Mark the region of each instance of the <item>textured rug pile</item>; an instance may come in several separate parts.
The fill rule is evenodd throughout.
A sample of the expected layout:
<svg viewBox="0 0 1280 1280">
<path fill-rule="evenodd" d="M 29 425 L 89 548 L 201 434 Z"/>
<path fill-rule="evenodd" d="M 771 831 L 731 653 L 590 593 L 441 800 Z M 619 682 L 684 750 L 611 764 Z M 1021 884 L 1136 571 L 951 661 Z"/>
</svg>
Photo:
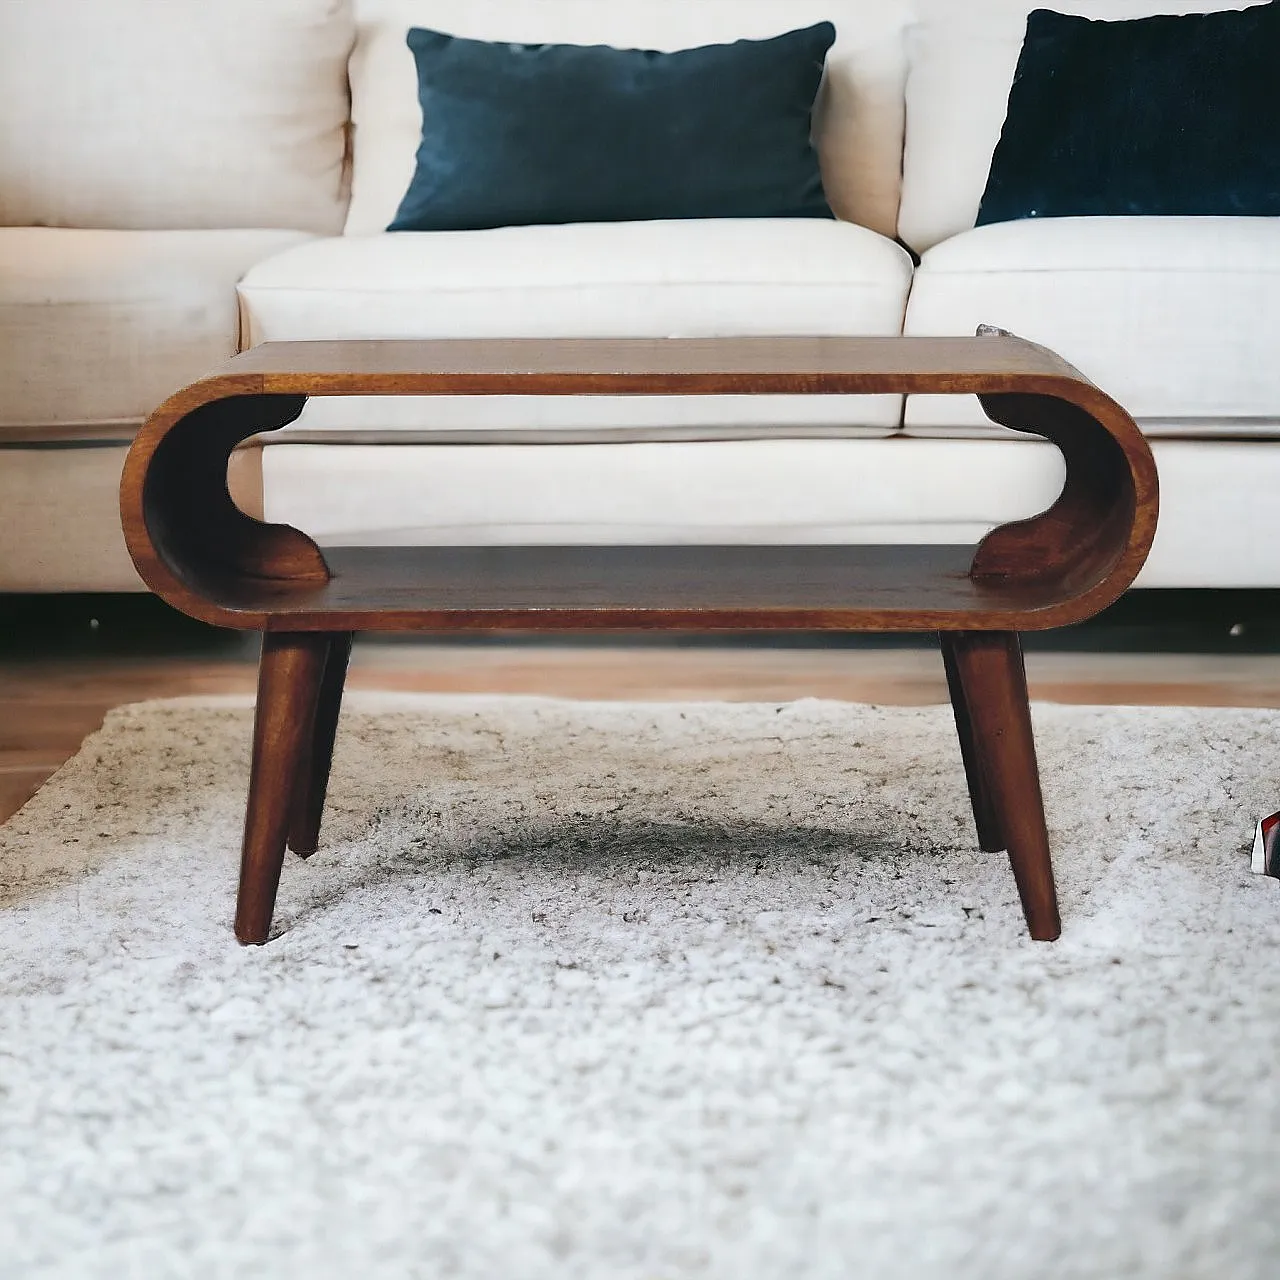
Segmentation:
<svg viewBox="0 0 1280 1280">
<path fill-rule="evenodd" d="M 649 705 L 363 695 L 344 711 L 321 853 L 286 865 L 272 943 L 242 950 L 229 933 L 252 721 L 246 704 L 182 701 L 123 708 L 0 834 L 0 1276 L 156 1276 L 774 1278 L 1274 1277 L 1280 1251 L 1280 883 L 1249 874 L 1251 823 L 1280 792 L 1280 712 L 1036 707 L 1035 716 L 1065 927 L 1056 945 L 1027 941 L 1006 858 L 977 852 L 948 708 L 880 708 L 832 703 Z"/>
</svg>

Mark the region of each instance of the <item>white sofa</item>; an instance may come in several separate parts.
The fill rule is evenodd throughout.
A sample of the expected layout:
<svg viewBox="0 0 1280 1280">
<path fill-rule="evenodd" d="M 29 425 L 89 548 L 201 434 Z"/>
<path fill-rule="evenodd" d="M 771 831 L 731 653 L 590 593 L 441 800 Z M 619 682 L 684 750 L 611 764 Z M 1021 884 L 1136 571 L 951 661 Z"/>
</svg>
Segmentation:
<svg viewBox="0 0 1280 1280">
<path fill-rule="evenodd" d="M 0 591 L 138 590 L 119 532 L 115 487 L 129 436 L 161 398 L 242 347 L 274 339 L 453 336 L 970 333 L 982 321 L 1055 347 L 1128 407 L 1152 439 L 1164 490 L 1160 529 L 1140 586 L 1280 587 L 1280 580 L 1280 242 L 1280 219 L 1067 219 L 972 228 L 1030 6 L 1022 0 L 453 0 L 339 0 L 9 0 L 0 14 L 0 290 Z M 298 424 L 264 439 L 265 516 L 294 523 L 324 542 L 961 541 L 1050 503 L 1062 479 L 1057 451 L 987 424 L 974 401 L 958 398 L 579 399 L 312 401 Z M 828 17 L 838 26 L 814 127 L 836 220 L 614 223 L 451 233 L 384 233 L 411 173 L 421 123 L 405 29 L 416 24 L 482 38 L 675 48 L 772 34 Z M 1079 0 L 1058 8 L 1111 18 L 1228 6 Z"/>
</svg>

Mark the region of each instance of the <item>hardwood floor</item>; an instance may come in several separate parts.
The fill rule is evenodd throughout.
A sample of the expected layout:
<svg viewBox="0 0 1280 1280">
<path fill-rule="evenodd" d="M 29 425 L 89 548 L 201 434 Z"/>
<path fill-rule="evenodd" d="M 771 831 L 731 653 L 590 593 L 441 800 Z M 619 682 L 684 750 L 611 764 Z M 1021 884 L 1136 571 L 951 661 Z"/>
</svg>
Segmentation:
<svg viewBox="0 0 1280 1280">
<path fill-rule="evenodd" d="M 783 700 L 811 697 L 900 704 L 943 702 L 947 696 L 941 657 L 934 647 L 747 647 L 742 645 L 457 643 L 358 640 L 348 681 L 351 688 L 466 693 L 508 693 L 609 700 Z M 84 646 L 41 645 L 37 635 L 0 651 L 0 821 L 15 812 L 100 723 L 109 709 L 128 702 L 187 694 L 250 693 L 254 690 L 256 649 L 251 637 L 178 638 L 166 648 L 164 637 L 125 639 L 103 652 L 83 652 Z M 1280 707 L 1280 657 L 1269 653 L 1031 651 L 1026 656 L 1032 699 L 1079 703 L 1201 705 Z"/>
</svg>

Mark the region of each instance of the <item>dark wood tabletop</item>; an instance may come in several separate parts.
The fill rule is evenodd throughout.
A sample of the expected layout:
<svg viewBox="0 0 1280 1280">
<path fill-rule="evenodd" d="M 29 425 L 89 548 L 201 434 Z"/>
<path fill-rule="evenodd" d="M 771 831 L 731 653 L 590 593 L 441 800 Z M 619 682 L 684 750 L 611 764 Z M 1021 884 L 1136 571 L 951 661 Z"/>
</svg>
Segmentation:
<svg viewBox="0 0 1280 1280">
<path fill-rule="evenodd" d="M 1081 382 L 1081 375 L 1052 351 L 1020 339 L 1003 337 L 781 337 L 645 339 L 477 339 L 267 342 L 242 353 L 192 386 L 233 378 L 262 379 L 255 390 L 288 393 L 334 380 L 335 389 L 322 394 L 582 394 L 606 391 L 618 394 L 742 394 L 741 379 L 750 379 L 752 391 L 764 383 L 773 393 L 992 390 L 1004 377 L 1020 383 L 1036 378 L 1044 389 L 1054 381 Z M 427 390 L 408 389 L 420 379 Z"/>
</svg>

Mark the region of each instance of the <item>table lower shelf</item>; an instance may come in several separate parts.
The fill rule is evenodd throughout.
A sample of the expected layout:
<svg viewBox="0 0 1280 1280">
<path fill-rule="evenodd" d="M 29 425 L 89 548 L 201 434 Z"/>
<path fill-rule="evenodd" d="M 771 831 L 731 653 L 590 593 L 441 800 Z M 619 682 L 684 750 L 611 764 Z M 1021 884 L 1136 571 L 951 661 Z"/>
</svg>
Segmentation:
<svg viewBox="0 0 1280 1280">
<path fill-rule="evenodd" d="M 897 631 L 953 629 L 1036 630 L 1076 620 L 1073 594 L 1059 583 L 1025 584 L 976 583 L 967 576 L 973 548 L 953 545 L 611 546 L 429 547 L 329 547 L 323 552 L 332 573 L 330 582 L 289 584 L 248 579 L 198 586 L 205 600 L 245 617 L 245 626 L 279 630 L 371 631 L 480 629 L 753 630 L 775 629 Z M 1078 609 L 1081 617 L 1097 611 L 1095 605 Z"/>
</svg>

